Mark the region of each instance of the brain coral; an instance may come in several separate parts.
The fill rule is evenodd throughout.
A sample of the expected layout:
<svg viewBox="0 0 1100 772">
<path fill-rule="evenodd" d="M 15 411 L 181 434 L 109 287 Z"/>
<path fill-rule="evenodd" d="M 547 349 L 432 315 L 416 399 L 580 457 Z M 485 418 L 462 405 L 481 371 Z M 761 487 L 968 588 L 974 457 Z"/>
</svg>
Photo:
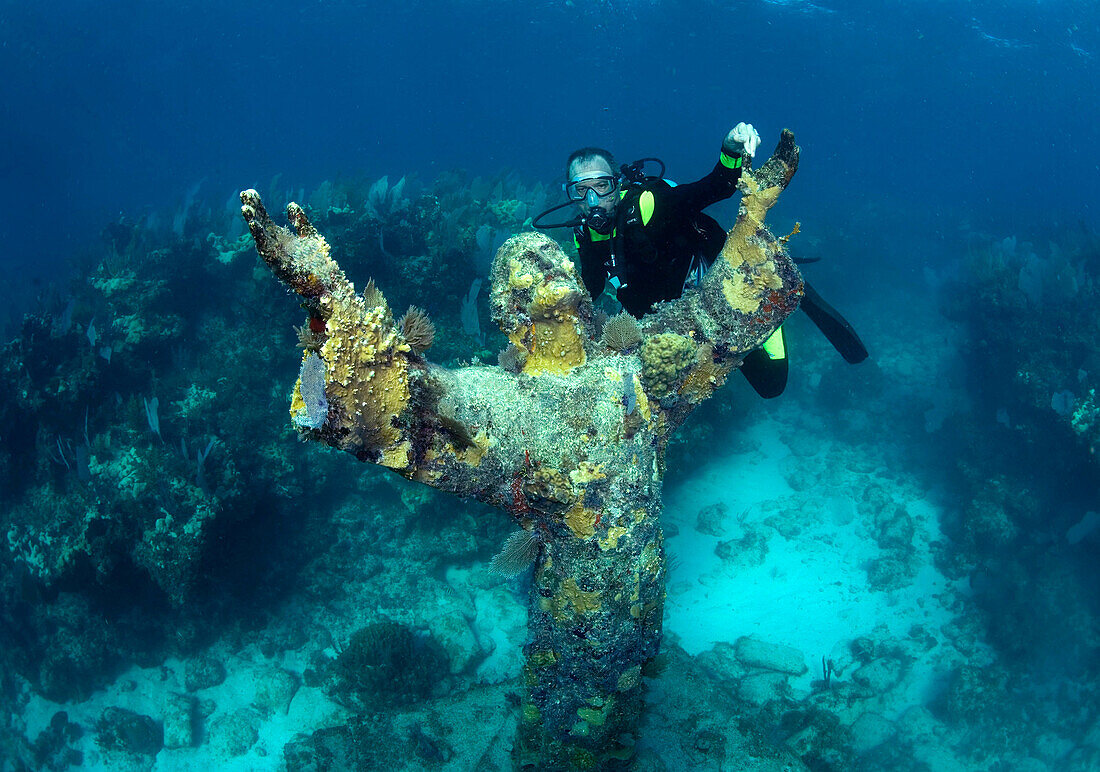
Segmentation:
<svg viewBox="0 0 1100 772">
<path fill-rule="evenodd" d="M 689 338 L 673 333 L 665 333 L 649 337 L 642 346 L 641 357 L 643 364 L 643 376 L 652 394 L 661 397 L 671 393 L 683 373 L 694 361 L 695 344 Z"/>
</svg>

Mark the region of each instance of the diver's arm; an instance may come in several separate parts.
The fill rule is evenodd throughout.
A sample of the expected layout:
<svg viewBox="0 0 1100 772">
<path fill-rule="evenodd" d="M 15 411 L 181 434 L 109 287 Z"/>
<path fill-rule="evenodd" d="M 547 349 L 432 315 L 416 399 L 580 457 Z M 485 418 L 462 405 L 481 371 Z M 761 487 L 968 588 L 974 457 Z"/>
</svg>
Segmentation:
<svg viewBox="0 0 1100 772">
<path fill-rule="evenodd" d="M 737 189 L 737 183 L 741 176 L 743 164 L 741 157 L 732 157 L 723 152 L 711 172 L 696 182 L 681 184 L 663 191 L 662 200 L 666 207 L 665 214 L 678 217 L 696 213 L 719 201 L 731 198 Z"/>
<path fill-rule="evenodd" d="M 666 194 L 669 208 L 675 211 L 666 213 L 684 216 L 696 213 L 717 202 L 732 197 L 745 165 L 750 165 L 760 141 L 759 135 L 751 124 L 741 122 L 728 132 L 723 141 L 718 162 L 708 175 L 696 182 L 678 186 Z"/>
</svg>

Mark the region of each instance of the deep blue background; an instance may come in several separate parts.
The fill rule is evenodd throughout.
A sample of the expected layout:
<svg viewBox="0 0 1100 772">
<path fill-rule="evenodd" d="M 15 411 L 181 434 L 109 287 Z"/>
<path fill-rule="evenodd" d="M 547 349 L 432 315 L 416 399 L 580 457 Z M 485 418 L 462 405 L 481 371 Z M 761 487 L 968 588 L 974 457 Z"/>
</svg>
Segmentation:
<svg viewBox="0 0 1100 772">
<path fill-rule="evenodd" d="M 41 277 L 55 276 L 65 256 L 86 246 L 107 221 L 153 208 L 170 213 L 200 180 L 200 196 L 223 203 L 241 186 L 264 187 L 277 172 L 287 188 L 311 187 L 341 173 L 426 175 L 457 166 L 488 176 L 510 166 L 535 179 L 555 180 L 567 153 L 582 144 L 606 144 L 623 160 L 656 153 L 669 163 L 669 176 L 683 181 L 709 171 L 724 133 L 739 119 L 755 123 L 769 152 L 781 127 L 792 127 L 804 149 L 802 170 L 784 205 L 812 233 L 815 220 L 857 234 L 893 219 L 924 233 L 969 228 L 994 235 L 1052 233 L 1083 221 L 1096 227 L 1099 200 L 1097 106 L 1100 9 L 1077 2 L 775 2 L 406 2 L 305 2 L 257 2 L 108 3 L 66 0 L 48 4 L 4 3 L 0 15 L 2 101 L 0 187 L 4 241 L 2 260 L 12 278 L 24 267 Z"/>
</svg>

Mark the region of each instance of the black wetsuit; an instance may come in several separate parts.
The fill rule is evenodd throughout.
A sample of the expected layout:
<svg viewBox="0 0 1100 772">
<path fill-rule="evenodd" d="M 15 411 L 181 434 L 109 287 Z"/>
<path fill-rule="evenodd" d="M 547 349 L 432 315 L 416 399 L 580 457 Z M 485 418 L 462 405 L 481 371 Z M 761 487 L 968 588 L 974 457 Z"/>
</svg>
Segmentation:
<svg viewBox="0 0 1100 772">
<path fill-rule="evenodd" d="M 742 169 L 740 160 L 724 154 L 711 173 L 697 182 L 675 186 L 657 178 L 627 186 L 617 207 L 612 234 L 605 237 L 584 227 L 574 228 L 574 237 L 581 263 L 583 281 L 594 301 L 602 294 L 609 276 L 619 281 L 617 296 L 624 309 L 636 318 L 650 312 L 656 302 L 676 299 L 682 294 L 689 272 L 700 266 L 702 274 L 717 257 L 726 241 L 726 230 L 701 210 L 734 194 Z M 744 356 L 740 371 L 759 395 L 768 399 L 784 392 L 788 374 L 785 334 L 780 327 L 763 346 Z M 848 363 L 857 363 L 867 358 L 867 351 L 852 327 L 806 283 L 806 294 L 800 305 Z"/>
<path fill-rule="evenodd" d="M 717 257 L 726 241 L 726 232 L 715 220 L 702 212 L 704 208 L 734 195 L 742 170 L 741 159 L 723 153 L 712 172 L 697 182 L 674 186 L 658 178 L 627 187 L 617 208 L 612 235 L 602 236 L 585 227 L 574 228 L 574 236 L 581 263 L 583 281 L 594 300 L 601 295 L 609 276 L 618 280 L 617 298 L 627 312 L 636 317 L 649 313 L 656 302 L 676 299 L 682 294 L 689 271 L 700 269 L 701 275 Z M 781 394 L 787 382 L 788 364 L 785 353 L 777 355 L 758 348 L 744 357 L 741 372 L 761 397 L 770 398 Z"/>
<path fill-rule="evenodd" d="M 638 318 L 651 311 L 656 302 L 680 297 L 693 258 L 702 258 L 708 266 L 718 255 L 726 239 L 726 232 L 714 219 L 702 213 L 703 209 L 734 194 L 742 169 L 739 160 L 725 155 L 708 175 L 696 182 L 674 186 L 659 178 L 629 185 L 623 193 L 615 214 L 614 228 L 610 236 L 601 236 L 584 227 L 574 228 L 575 243 L 578 249 L 585 286 L 594 300 L 603 293 L 608 276 L 618 279 L 617 297 L 627 312 Z"/>
</svg>

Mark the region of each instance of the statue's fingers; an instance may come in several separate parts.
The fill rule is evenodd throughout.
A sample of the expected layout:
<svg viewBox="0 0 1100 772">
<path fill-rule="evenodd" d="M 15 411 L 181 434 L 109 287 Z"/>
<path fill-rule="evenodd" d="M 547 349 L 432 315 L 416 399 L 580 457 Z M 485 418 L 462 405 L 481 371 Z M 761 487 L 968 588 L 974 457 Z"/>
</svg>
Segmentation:
<svg viewBox="0 0 1100 772">
<path fill-rule="evenodd" d="M 796 171 L 798 166 L 800 149 L 795 143 L 794 133 L 784 128 L 775 150 L 769 159 L 753 175 L 763 188 L 778 186 L 784 189 Z"/>
<path fill-rule="evenodd" d="M 241 213 L 247 224 L 261 256 L 268 260 L 275 255 L 277 241 L 275 236 L 277 227 L 267 212 L 257 191 L 253 189 L 241 191 L 240 196 L 242 203 Z"/>
<path fill-rule="evenodd" d="M 304 238 L 315 236 L 317 235 L 317 230 L 310 222 L 303 209 L 294 202 L 288 203 L 287 212 L 288 219 L 294 228 L 298 236 Z"/>
<path fill-rule="evenodd" d="M 779 157 L 787 166 L 797 167 L 798 162 L 799 148 L 795 143 L 794 138 L 794 134 L 788 129 L 783 129 L 780 139 L 774 152 L 772 157 Z"/>
<path fill-rule="evenodd" d="M 287 214 L 296 234 L 289 229 L 274 223 L 264 207 L 258 192 L 250 189 L 241 192 L 242 214 L 248 225 L 260 256 L 278 278 L 296 292 L 312 302 L 339 287 L 354 291 L 337 264 L 329 257 L 327 244 L 309 221 L 301 207 L 293 203 L 287 206 Z"/>
<path fill-rule="evenodd" d="M 248 189 L 239 193 L 242 204 L 242 215 L 251 229 L 254 223 L 260 228 L 275 227 L 263 204 L 259 193 L 254 189 Z"/>
</svg>

